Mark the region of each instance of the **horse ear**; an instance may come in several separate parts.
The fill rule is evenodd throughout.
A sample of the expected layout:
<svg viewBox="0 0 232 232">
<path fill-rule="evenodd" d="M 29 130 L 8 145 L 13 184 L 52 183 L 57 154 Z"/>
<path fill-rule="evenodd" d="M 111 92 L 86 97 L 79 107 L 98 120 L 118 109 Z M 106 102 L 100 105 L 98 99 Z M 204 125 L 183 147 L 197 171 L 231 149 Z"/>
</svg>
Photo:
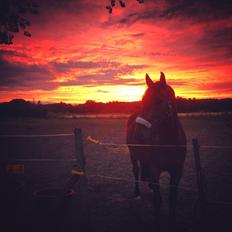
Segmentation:
<svg viewBox="0 0 232 232">
<path fill-rule="evenodd" d="M 164 85 L 166 85 L 166 80 L 165 76 L 163 72 L 161 72 L 160 75 L 160 82 Z"/>
<path fill-rule="evenodd" d="M 154 83 L 153 82 L 147 73 L 146 74 L 146 83 L 148 87 L 152 87 Z"/>
</svg>

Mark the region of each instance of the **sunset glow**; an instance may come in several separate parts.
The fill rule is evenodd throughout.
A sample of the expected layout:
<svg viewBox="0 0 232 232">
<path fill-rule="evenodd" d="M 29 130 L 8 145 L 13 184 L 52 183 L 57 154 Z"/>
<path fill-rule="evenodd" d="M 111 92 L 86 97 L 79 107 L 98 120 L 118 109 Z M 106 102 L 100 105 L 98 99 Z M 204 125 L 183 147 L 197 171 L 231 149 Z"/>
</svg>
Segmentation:
<svg viewBox="0 0 232 232">
<path fill-rule="evenodd" d="M 212 7 L 209 0 L 198 1 L 192 7 L 190 0 L 188 6 L 181 4 L 184 0 L 174 1 L 161 0 L 157 1 L 148 0 L 143 4 L 139 4 L 134 0 L 128 0 L 126 8 L 116 7 L 112 14 L 108 14 L 105 8 L 107 0 L 96 1 L 92 0 L 81 0 L 77 1 L 57 1 L 53 4 L 48 1 L 41 1 L 38 15 L 31 16 L 31 39 L 17 33 L 13 45 L 0 45 L 0 102 L 8 101 L 14 98 L 23 98 L 30 101 L 55 102 L 80 103 L 90 99 L 103 102 L 114 101 L 135 101 L 140 100 L 146 87 L 144 80 L 145 74 L 149 73 L 153 80 L 158 80 L 160 71 L 165 72 L 168 83 L 175 89 L 176 95 L 189 98 L 223 98 L 232 97 L 232 83 L 231 79 L 232 65 L 232 17 L 227 10 L 226 1 L 219 1 L 220 5 Z"/>
</svg>

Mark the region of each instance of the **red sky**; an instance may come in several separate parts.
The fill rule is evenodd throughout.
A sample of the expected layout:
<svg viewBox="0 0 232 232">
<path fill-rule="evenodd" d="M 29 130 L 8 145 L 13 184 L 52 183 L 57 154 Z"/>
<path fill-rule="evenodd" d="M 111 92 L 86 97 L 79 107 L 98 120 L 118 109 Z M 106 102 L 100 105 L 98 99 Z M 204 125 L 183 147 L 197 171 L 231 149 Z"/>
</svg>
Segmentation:
<svg viewBox="0 0 232 232">
<path fill-rule="evenodd" d="M 67 1 L 61 0 L 40 1 L 39 15 L 31 16 L 31 26 L 29 30 L 32 34 L 31 39 L 20 34 L 16 35 L 13 45 L 0 45 L 0 101 L 8 101 L 14 98 L 34 99 L 44 102 L 57 102 L 80 103 L 90 99 L 98 101 L 132 101 L 140 99 L 146 87 L 144 81 L 145 74 L 148 73 L 154 80 L 158 80 L 160 70 L 166 74 L 167 82 L 175 89 L 176 95 L 184 97 L 209 98 L 221 98 L 232 97 L 232 82 L 231 77 L 232 65 L 232 1 L 224 0 L 145 0 L 145 4 L 139 4 L 134 0 L 127 0 L 126 8 L 115 7 L 112 14 L 108 14 L 105 8 L 109 0 L 71 0 Z"/>
</svg>

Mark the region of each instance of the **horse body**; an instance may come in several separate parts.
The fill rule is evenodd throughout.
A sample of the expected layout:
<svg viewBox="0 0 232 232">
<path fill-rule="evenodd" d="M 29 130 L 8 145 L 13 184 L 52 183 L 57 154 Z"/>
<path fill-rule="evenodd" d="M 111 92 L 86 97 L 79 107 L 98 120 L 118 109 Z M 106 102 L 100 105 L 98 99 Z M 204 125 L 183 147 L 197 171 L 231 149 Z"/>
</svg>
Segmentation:
<svg viewBox="0 0 232 232">
<path fill-rule="evenodd" d="M 162 72 L 160 82 L 153 83 L 147 74 L 146 79 L 148 86 L 148 90 L 146 91 L 142 101 L 142 106 L 140 110 L 129 117 L 127 127 L 127 142 L 129 150 L 135 178 L 135 187 L 134 191 L 136 197 L 140 196 L 139 183 L 139 177 L 144 180 L 149 182 L 149 186 L 153 189 L 154 197 L 154 205 L 157 218 L 159 217 L 161 200 L 159 189 L 159 179 L 161 172 L 166 171 L 170 173 L 170 216 L 174 218 L 175 216 L 175 212 L 177 193 L 177 186 L 182 176 L 184 163 L 186 152 L 186 137 L 181 124 L 178 118 L 175 106 L 175 97 L 174 92 L 171 87 L 166 84 L 165 76 Z M 129 144 L 139 144 L 139 146 L 134 146 Z M 156 146 L 142 146 L 144 145 L 158 145 Z"/>
</svg>

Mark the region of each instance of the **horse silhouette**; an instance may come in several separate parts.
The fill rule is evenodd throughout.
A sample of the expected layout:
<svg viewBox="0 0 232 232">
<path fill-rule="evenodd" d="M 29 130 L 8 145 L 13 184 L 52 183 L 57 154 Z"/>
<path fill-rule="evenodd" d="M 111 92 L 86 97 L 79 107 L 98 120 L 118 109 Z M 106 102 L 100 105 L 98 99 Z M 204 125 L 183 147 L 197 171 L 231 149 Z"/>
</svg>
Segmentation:
<svg viewBox="0 0 232 232">
<path fill-rule="evenodd" d="M 169 215 L 171 220 L 175 220 L 175 212 L 177 197 L 177 187 L 182 176 L 185 157 L 186 155 L 186 136 L 178 117 L 175 102 L 175 92 L 166 82 L 165 74 L 161 72 L 160 80 L 156 82 L 152 81 L 148 74 L 146 74 L 146 82 L 148 87 L 142 99 L 141 109 L 129 117 L 127 127 L 127 142 L 130 153 L 131 162 L 133 167 L 133 171 L 135 179 L 135 184 L 134 193 L 136 198 L 140 197 L 139 182 L 139 178 L 144 181 L 148 181 L 150 187 L 153 191 L 153 199 L 155 218 L 159 221 L 161 202 L 161 197 L 159 187 L 159 179 L 161 172 L 166 171 L 170 174 L 170 205 Z M 132 144 L 141 144 L 136 146 Z M 148 146 L 150 145 L 157 145 L 155 146 Z"/>
</svg>

